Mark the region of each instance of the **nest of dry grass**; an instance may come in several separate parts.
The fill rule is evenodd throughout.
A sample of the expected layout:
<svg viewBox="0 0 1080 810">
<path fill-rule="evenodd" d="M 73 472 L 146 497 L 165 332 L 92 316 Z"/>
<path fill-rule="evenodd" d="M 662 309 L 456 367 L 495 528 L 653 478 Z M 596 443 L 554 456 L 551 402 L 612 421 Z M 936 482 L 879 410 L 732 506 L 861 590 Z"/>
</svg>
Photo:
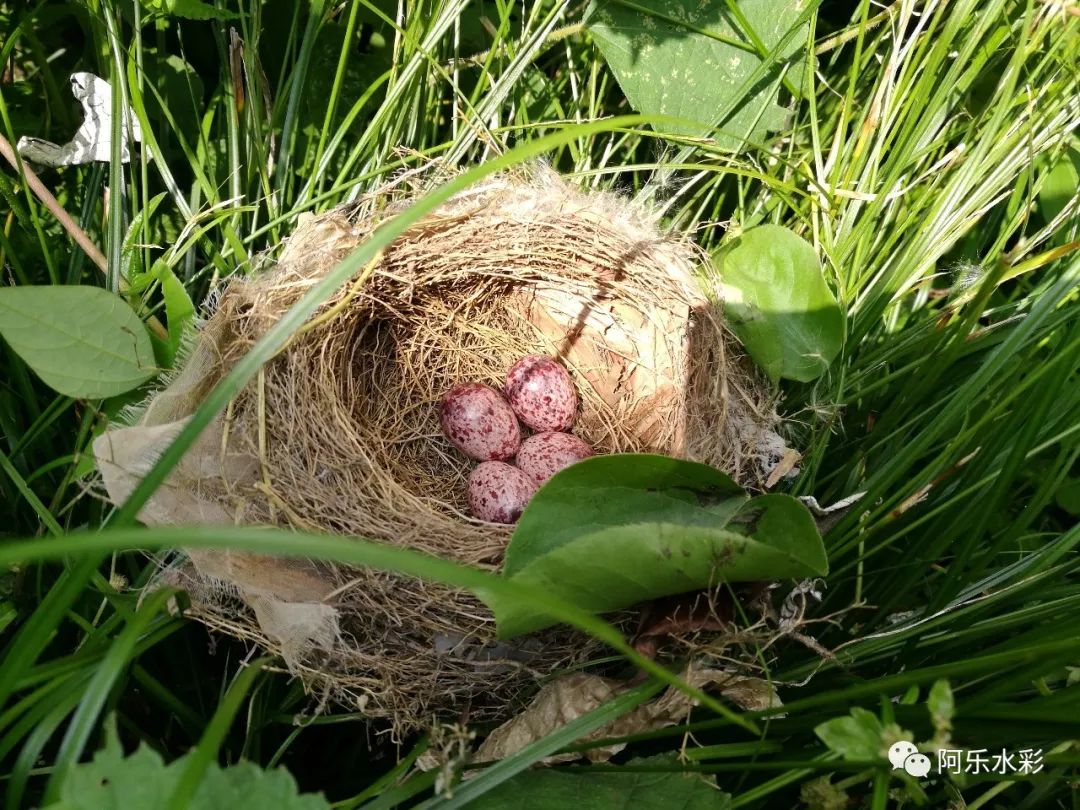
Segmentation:
<svg viewBox="0 0 1080 810">
<path fill-rule="evenodd" d="M 526 353 L 560 356 L 577 384 L 582 408 L 574 431 L 601 453 L 660 452 L 710 462 L 752 487 L 784 451 L 773 409 L 751 370 L 734 353 L 717 310 L 695 278 L 701 259 L 691 241 L 660 232 L 648 213 L 611 194 L 582 192 L 542 166 L 498 176 L 459 195 L 399 238 L 365 274 L 339 290 L 203 435 L 140 515 L 146 523 L 269 525 L 375 539 L 497 571 L 511 529 L 471 519 L 465 505 L 465 480 L 473 464 L 452 448 L 439 431 L 437 402 L 444 391 L 463 379 L 500 385 L 509 365 Z M 276 652 L 313 688 L 374 716 L 388 718 L 397 733 L 425 724 L 433 714 L 469 712 L 472 719 L 501 718 L 521 692 L 532 692 L 536 679 L 598 653 L 592 641 L 564 628 L 497 644 L 490 612 L 470 594 L 381 572 L 194 549 L 165 576 L 190 590 L 195 615 L 211 626 Z M 222 375 L 314 284 L 376 228 L 424 190 L 400 181 L 359 201 L 304 222 L 262 271 L 231 281 L 198 331 L 181 370 L 125 425 L 112 428 L 94 445 L 109 498 L 122 500 Z"/>
</svg>

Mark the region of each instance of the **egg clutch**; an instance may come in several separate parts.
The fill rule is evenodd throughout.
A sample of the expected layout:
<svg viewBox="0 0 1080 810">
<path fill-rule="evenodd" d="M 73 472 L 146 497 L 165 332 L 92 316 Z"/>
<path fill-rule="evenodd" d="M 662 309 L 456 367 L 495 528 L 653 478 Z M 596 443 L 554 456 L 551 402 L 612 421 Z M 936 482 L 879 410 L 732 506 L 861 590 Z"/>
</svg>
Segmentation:
<svg viewBox="0 0 1080 810">
<path fill-rule="evenodd" d="M 385 248 L 369 271 L 338 290 L 209 426 L 139 513 L 147 525 L 271 526 L 337 537 L 344 545 L 359 537 L 494 573 L 502 569 L 512 522 L 551 474 L 579 458 L 602 454 L 647 453 L 687 458 L 727 471 L 740 483 L 758 483 L 785 447 L 771 389 L 730 341 L 716 289 L 702 287 L 701 252 L 689 233 L 660 231 L 661 211 L 628 198 L 583 187 L 539 162 L 492 175 L 443 203 Z M 607 655 L 602 640 L 564 626 L 532 634 L 517 647 L 497 639 L 494 615 L 470 590 L 366 566 L 195 547 L 163 559 L 161 582 L 187 591 L 193 616 L 213 629 L 278 656 L 318 701 L 385 722 L 395 743 L 432 727 L 433 718 L 482 724 L 506 721 L 542 681 Z M 397 216 L 458 174 L 443 161 L 432 161 L 418 174 L 407 172 L 351 202 L 301 221 L 279 248 L 251 259 L 255 272 L 232 275 L 162 388 L 97 438 L 93 449 L 109 500 L 121 505 L 213 390 L 269 331 L 348 256 Z"/>
<path fill-rule="evenodd" d="M 441 400 L 440 420 L 443 431 L 451 443 L 465 455 L 480 462 L 468 478 L 468 504 L 473 516 L 485 521 L 509 524 L 516 521 L 539 486 L 558 471 L 594 453 L 584 441 L 568 432 L 577 417 L 578 397 L 569 374 L 561 364 L 547 356 L 529 355 L 515 362 L 507 374 L 503 393 L 483 383 L 460 382 L 444 394 Z M 535 433 L 523 441 L 520 422 Z"/>
</svg>

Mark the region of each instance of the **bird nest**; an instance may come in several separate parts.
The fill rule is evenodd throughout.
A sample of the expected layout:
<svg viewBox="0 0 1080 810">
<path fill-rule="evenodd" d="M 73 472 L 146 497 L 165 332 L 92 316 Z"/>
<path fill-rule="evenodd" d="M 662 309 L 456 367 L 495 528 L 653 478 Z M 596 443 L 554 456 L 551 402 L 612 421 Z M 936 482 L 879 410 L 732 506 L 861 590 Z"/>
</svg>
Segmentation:
<svg viewBox="0 0 1080 810">
<path fill-rule="evenodd" d="M 475 520 L 466 511 L 466 479 L 473 464 L 453 448 L 439 430 L 438 398 L 458 381 L 481 381 L 499 388 L 508 368 L 524 354 L 550 354 L 566 365 L 581 400 L 575 431 L 599 453 L 657 452 L 716 465 L 747 486 L 757 484 L 784 451 L 771 401 L 725 331 L 693 242 L 659 230 L 649 211 L 609 193 L 585 192 L 542 166 L 496 176 L 456 196 L 397 238 L 365 272 L 342 286 L 208 428 L 140 513 L 145 524 L 263 525 L 377 540 L 497 572 L 512 528 Z M 467 709 L 472 719 L 499 719 L 544 676 L 603 653 L 591 639 L 565 627 L 497 643 L 489 609 L 467 592 L 390 573 L 329 564 L 192 548 L 165 569 L 164 579 L 189 590 L 194 615 L 212 627 L 278 654 L 309 687 L 390 723 L 398 734 Z M 430 173 L 417 183 L 401 179 L 359 201 L 307 219 L 255 273 L 229 281 L 193 337 L 180 368 L 142 407 L 97 440 L 95 450 L 109 498 L 123 501 L 215 384 L 304 294 L 378 227 L 419 197 L 432 182 Z"/>
</svg>

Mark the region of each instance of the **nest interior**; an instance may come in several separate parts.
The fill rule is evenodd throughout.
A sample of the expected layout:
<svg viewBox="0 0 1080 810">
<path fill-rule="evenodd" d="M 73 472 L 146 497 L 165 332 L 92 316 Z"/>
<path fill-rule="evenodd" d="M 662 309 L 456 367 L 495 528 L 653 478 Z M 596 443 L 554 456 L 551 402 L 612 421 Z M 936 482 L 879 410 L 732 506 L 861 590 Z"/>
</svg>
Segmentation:
<svg viewBox="0 0 1080 810">
<path fill-rule="evenodd" d="M 557 355 L 574 378 L 582 405 L 573 431 L 601 453 L 656 452 L 701 459 L 753 485 L 784 450 L 774 411 L 751 369 L 735 355 L 717 311 L 694 274 L 701 260 L 691 242 L 661 233 L 647 212 L 611 194 L 582 192 L 542 166 L 501 175 L 456 197 L 396 240 L 365 272 L 341 288 L 212 425 L 142 512 L 145 523 L 270 525 L 376 539 L 497 571 L 511 529 L 471 519 L 465 505 L 466 478 L 474 465 L 447 442 L 439 430 L 438 402 L 443 392 L 459 381 L 481 381 L 499 388 L 511 363 L 528 353 Z M 282 654 L 290 670 L 335 699 L 388 719 L 397 733 L 425 724 L 431 715 L 468 709 L 473 719 L 495 719 L 540 677 L 598 652 L 588 639 L 564 628 L 498 644 L 489 612 L 471 594 L 371 570 L 192 549 L 181 564 L 168 564 L 164 577 L 190 590 L 195 614 L 208 624 Z M 399 184 L 304 222 L 263 270 L 229 283 L 194 337 L 181 370 L 124 425 L 108 430 L 94 446 L 110 499 L 122 501 L 214 384 L 272 325 L 339 261 L 423 189 Z"/>
</svg>

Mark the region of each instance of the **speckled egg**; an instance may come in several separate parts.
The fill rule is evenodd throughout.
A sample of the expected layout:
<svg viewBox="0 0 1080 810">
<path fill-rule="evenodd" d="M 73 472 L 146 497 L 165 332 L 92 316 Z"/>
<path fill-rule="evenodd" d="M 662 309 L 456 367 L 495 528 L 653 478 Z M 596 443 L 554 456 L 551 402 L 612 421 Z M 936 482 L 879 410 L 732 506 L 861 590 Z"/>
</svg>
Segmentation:
<svg viewBox="0 0 1080 810">
<path fill-rule="evenodd" d="M 510 406 L 524 424 L 537 431 L 561 431 L 571 427 L 576 417 L 578 402 L 572 380 L 564 367 L 550 357 L 538 355 L 529 355 L 516 362 L 508 372 L 505 389 Z"/>
<path fill-rule="evenodd" d="M 545 432 L 535 434 L 522 442 L 515 461 L 517 467 L 539 486 L 556 473 L 575 462 L 593 456 L 592 449 L 581 439 L 571 434 L 559 432 Z"/>
<path fill-rule="evenodd" d="M 517 419 L 507 402 L 494 388 L 478 383 L 460 383 L 449 390 L 442 398 L 440 415 L 442 429 L 453 445 L 471 458 L 482 461 L 509 459 L 516 454 L 521 441 L 520 430 Z"/>
<path fill-rule="evenodd" d="M 499 461 L 485 461 L 477 466 L 470 475 L 468 481 L 468 502 L 471 513 L 481 520 L 498 523 L 511 524 L 517 521 L 537 487 L 525 473 L 510 464 Z"/>
</svg>

